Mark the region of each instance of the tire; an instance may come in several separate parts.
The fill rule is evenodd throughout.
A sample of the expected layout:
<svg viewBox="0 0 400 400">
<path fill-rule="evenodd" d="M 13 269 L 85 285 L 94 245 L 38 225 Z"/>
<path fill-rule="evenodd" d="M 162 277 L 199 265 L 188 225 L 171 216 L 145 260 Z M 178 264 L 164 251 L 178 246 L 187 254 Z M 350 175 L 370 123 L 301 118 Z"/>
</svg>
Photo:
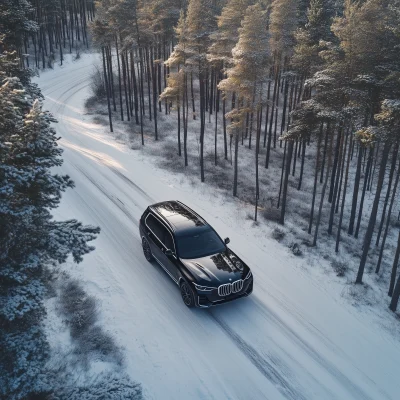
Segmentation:
<svg viewBox="0 0 400 400">
<path fill-rule="evenodd" d="M 184 303 L 188 308 L 192 308 L 195 307 L 195 301 L 193 292 L 191 288 L 187 282 L 186 281 L 182 281 L 180 285 L 180 287 L 182 299 Z"/>
<path fill-rule="evenodd" d="M 142 246 L 144 255 L 147 261 L 151 262 L 154 259 L 152 254 L 150 246 L 148 242 L 145 238 L 142 238 Z"/>
</svg>

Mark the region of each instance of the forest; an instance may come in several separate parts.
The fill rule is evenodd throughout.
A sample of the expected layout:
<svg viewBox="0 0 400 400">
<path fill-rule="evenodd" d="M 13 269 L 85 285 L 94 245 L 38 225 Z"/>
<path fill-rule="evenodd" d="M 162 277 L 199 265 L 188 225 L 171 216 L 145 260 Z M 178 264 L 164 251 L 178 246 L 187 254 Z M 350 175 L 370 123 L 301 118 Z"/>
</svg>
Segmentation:
<svg viewBox="0 0 400 400">
<path fill-rule="evenodd" d="M 135 149 L 161 143 L 155 148 L 166 169 L 196 175 L 196 185 L 211 184 L 251 207 L 255 230 L 262 219 L 272 224 L 274 239 L 290 247 L 295 256 L 314 251 L 333 262 L 337 276 L 346 275 L 354 284 L 365 285 L 366 275 L 371 276 L 383 290 L 389 310 L 396 312 L 400 295 L 400 213 L 399 190 L 400 168 L 400 0 L 3 0 L 0 5 L 0 349 L 0 398 L 46 398 L 88 399 L 107 389 L 116 398 L 142 398 L 141 387 L 123 373 L 105 375 L 90 384 L 79 386 L 60 368 L 49 366 L 50 349 L 44 329 L 45 302 L 55 290 L 64 293 L 63 315 L 76 341 L 88 341 L 94 331 L 94 301 L 73 281 L 63 289 L 56 285 L 55 267 L 71 256 L 76 263 L 95 248 L 88 243 L 96 238 L 100 229 L 75 220 L 55 221 L 50 211 L 59 205 L 63 191 L 75 187 L 70 177 L 52 172 L 63 163 L 53 116 L 42 109 L 43 95 L 31 79 L 40 70 L 62 65 L 66 54 L 72 52 L 77 61 L 83 51 L 98 51 L 102 61 L 92 78 L 93 96 L 87 103 L 88 110 L 105 108 L 109 132 L 122 125 L 131 128 Z M 118 351 L 111 338 L 101 332 L 102 343 L 110 346 L 100 357 L 119 365 Z M 68 293 L 81 299 L 81 314 L 74 320 L 75 304 L 67 304 Z"/>
<path fill-rule="evenodd" d="M 37 67 L 51 67 L 55 59 L 54 51 L 60 49 L 58 61 L 63 60 L 63 51 L 78 50 L 87 45 L 87 23 L 93 10 L 93 4 L 85 1 L 37 1 L 33 4 L 24 0 L 8 0 L 0 2 L 0 390 L 0 399 L 93 399 L 108 392 L 107 399 L 142 399 L 141 388 L 122 370 L 101 372 L 93 378 L 93 374 L 85 375 L 90 368 L 88 359 L 94 355 L 118 367 L 122 362 L 121 351 L 110 336 L 97 324 L 98 314 L 96 300 L 85 292 L 79 282 L 65 276 L 60 278 L 60 266 L 69 258 L 79 264 L 85 255 L 95 250 L 91 243 L 101 231 L 97 226 L 84 225 L 76 219 L 55 220 L 51 212 L 59 205 L 62 193 L 73 188 L 75 184 L 68 175 L 60 175 L 54 170 L 64 163 L 52 115 L 42 107 L 43 97 L 38 86 L 31 80 Z M 49 299 L 57 299 L 65 330 L 70 333 L 74 343 L 70 354 L 56 357 L 50 343 L 45 324 Z M 87 378 L 79 383 L 71 370 Z"/>
<path fill-rule="evenodd" d="M 366 269 L 385 282 L 391 310 L 396 310 L 400 287 L 397 270 L 400 248 L 399 172 L 400 62 L 398 55 L 400 43 L 400 4 L 397 0 L 385 1 L 282 0 L 268 1 L 235 0 L 217 1 L 206 0 L 192 1 L 163 0 L 145 1 L 106 1 L 96 2 L 96 17 L 90 25 L 94 46 L 100 49 L 103 59 L 101 67 L 94 78 L 94 93 L 107 102 L 110 132 L 117 120 L 130 122 L 142 145 L 149 140 L 158 141 L 164 132 L 164 126 L 176 132 L 176 157 L 166 153 L 183 170 L 195 162 L 201 182 L 213 181 L 223 166 L 231 171 L 217 184 L 254 206 L 253 220 L 258 221 L 260 209 L 266 218 L 284 226 L 288 219 L 302 227 L 297 232 L 303 247 L 328 246 L 338 254 L 342 251 L 345 261 L 336 266 L 338 276 L 342 275 L 349 257 L 357 260 L 357 271 L 352 281 L 361 285 Z M 197 152 L 190 151 L 192 136 L 197 139 Z M 286 234 L 284 230 L 275 228 L 277 240 Z M 301 251 L 295 242 L 294 253 Z"/>
</svg>

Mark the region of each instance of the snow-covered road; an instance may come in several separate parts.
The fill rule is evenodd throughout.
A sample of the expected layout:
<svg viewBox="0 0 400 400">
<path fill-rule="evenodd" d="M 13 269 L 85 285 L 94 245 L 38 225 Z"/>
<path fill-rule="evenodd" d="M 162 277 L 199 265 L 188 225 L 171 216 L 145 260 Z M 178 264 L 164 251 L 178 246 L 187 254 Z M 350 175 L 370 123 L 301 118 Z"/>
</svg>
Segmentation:
<svg viewBox="0 0 400 400">
<path fill-rule="evenodd" d="M 75 217 L 84 222 L 100 226 L 101 234 L 95 243 L 96 249 L 79 266 L 71 266 L 71 274 L 84 282 L 88 291 L 101 300 L 102 323 L 125 348 L 127 368 L 133 379 L 141 382 L 147 399 L 244 399 L 341 400 L 398 399 L 400 391 L 400 345 L 391 336 L 343 305 L 327 287 L 322 287 L 297 265 L 298 261 L 273 239 L 257 237 L 257 230 L 248 229 L 239 218 L 235 203 L 228 202 L 205 187 L 195 188 L 155 168 L 137 151 L 131 150 L 107 132 L 107 127 L 94 124 L 84 112 L 84 99 L 89 96 L 90 76 L 97 56 L 84 54 L 80 60 L 44 73 L 37 80 L 46 98 L 45 105 L 59 121 L 56 127 L 64 153 L 62 172 L 71 175 L 77 186 L 64 195 L 61 206 L 55 213 L 56 219 Z M 148 204 L 169 199 L 181 200 L 197 211 L 223 235 L 231 237 L 231 246 L 252 268 L 255 278 L 254 294 L 250 297 L 209 310 L 185 308 L 178 289 L 158 265 L 147 263 L 143 255 L 138 232 L 138 219 Z"/>
</svg>

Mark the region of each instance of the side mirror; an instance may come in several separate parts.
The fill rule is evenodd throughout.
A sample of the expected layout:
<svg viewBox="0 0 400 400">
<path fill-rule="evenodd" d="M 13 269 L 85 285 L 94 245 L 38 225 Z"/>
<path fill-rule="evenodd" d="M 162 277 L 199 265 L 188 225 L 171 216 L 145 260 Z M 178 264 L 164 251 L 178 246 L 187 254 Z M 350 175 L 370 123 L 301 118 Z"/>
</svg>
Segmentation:
<svg viewBox="0 0 400 400">
<path fill-rule="evenodd" d="M 224 242 L 226 245 L 230 243 L 230 239 L 228 237 L 224 239 Z"/>
<path fill-rule="evenodd" d="M 168 256 L 173 256 L 174 253 L 173 253 L 171 249 L 167 249 L 166 251 L 165 249 L 165 255 Z"/>
</svg>

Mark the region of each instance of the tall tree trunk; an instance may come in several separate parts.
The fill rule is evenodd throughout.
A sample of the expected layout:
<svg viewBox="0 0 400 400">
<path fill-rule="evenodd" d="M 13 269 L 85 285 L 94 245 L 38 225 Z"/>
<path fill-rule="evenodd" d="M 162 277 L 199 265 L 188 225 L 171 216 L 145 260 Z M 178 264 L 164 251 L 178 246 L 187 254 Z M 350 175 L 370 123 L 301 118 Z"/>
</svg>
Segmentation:
<svg viewBox="0 0 400 400">
<path fill-rule="evenodd" d="M 348 234 L 352 235 L 353 234 L 357 205 L 359 188 L 361 173 L 361 169 L 363 154 L 363 148 L 360 143 L 359 150 L 357 161 L 356 176 L 355 174 L 354 186 L 351 211 L 349 223 Z"/>
<path fill-rule="evenodd" d="M 370 217 L 369 222 L 364 241 L 363 247 L 363 251 L 356 280 L 356 283 L 360 284 L 362 281 L 364 271 L 369 249 L 371 243 L 373 232 L 375 226 L 379 203 L 385 175 L 386 166 L 391 145 L 392 144 L 389 141 L 385 142 L 383 151 L 382 151 L 379 175 L 374 201 Z"/>
<path fill-rule="evenodd" d="M 237 128 L 237 132 L 235 134 L 235 148 L 234 167 L 234 177 L 233 192 L 233 196 L 236 197 L 237 196 L 238 176 L 238 159 L 239 139 L 239 131 Z"/>
<path fill-rule="evenodd" d="M 389 308 L 394 312 L 397 310 L 397 307 L 400 295 L 400 275 L 397 279 L 397 282 L 395 286 L 393 291 L 392 298 Z M 398 258 L 400 250 L 400 239 L 399 241 L 396 252 L 397 260 L 397 264 L 398 262 Z"/>
<path fill-rule="evenodd" d="M 339 246 L 341 234 L 341 230 L 342 226 L 344 212 L 347 189 L 349 170 L 353 140 L 353 135 L 350 130 L 347 135 L 351 135 L 350 138 L 350 144 L 348 150 L 346 169 L 345 175 L 345 179 L 343 193 L 341 206 L 341 210 L 340 214 L 337 234 L 336 243 L 336 249 L 335 247 L 336 254 L 339 250 Z M 346 138 L 346 143 L 347 141 L 347 136 Z M 346 145 L 345 148 L 346 150 Z M 344 156 L 343 159 L 344 161 Z"/>
<path fill-rule="evenodd" d="M 397 161 L 398 150 L 399 146 L 400 145 L 396 144 L 393 151 L 392 157 L 392 161 L 387 188 L 387 191 L 384 202 L 384 205 L 377 235 L 376 242 L 376 246 L 380 245 L 379 244 L 381 233 L 382 231 L 385 218 L 387 205 L 389 200 L 392 182 Z"/>
<path fill-rule="evenodd" d="M 187 75 L 185 72 L 184 77 L 184 89 L 182 105 L 183 117 L 184 138 L 184 153 L 185 167 L 188 166 L 187 144 L 187 129 L 188 109 L 188 100 L 187 79 Z"/>
<path fill-rule="evenodd" d="M 133 85 L 134 106 L 135 110 L 135 118 L 137 126 L 139 123 L 139 109 L 138 92 L 136 74 L 135 65 L 133 57 L 133 53 L 131 50 L 130 54 L 131 72 L 132 77 L 131 78 Z"/>
<path fill-rule="evenodd" d="M 324 173 L 326 157 L 328 142 L 328 133 L 330 133 L 330 122 L 328 122 L 324 141 L 324 145 L 322 163 L 321 168 L 320 181 L 321 185 L 324 181 Z"/>
<path fill-rule="evenodd" d="M 180 107 L 180 100 L 178 95 L 177 102 L 177 106 L 178 124 L 178 155 L 181 156 L 181 124 Z M 156 104 L 155 102 L 154 104 Z M 157 108 L 157 105 L 156 106 Z"/>
<path fill-rule="evenodd" d="M 151 89 L 152 79 L 151 74 L 150 59 L 149 50 L 147 47 L 145 50 L 145 56 L 147 75 L 147 80 L 148 98 L 149 118 L 150 121 L 152 121 L 152 102 Z"/>
<path fill-rule="evenodd" d="M 291 162 L 293 151 L 294 143 L 291 139 L 288 144 L 288 148 L 286 164 L 285 175 L 284 183 L 283 187 L 282 204 L 281 212 L 280 217 L 280 222 L 282 225 L 284 224 L 287 198 L 288 184 L 288 183 L 290 172 Z"/>
<path fill-rule="evenodd" d="M 306 148 L 306 138 L 304 138 L 303 140 L 302 138 L 301 151 L 302 149 L 301 166 L 299 180 L 298 186 L 297 190 L 300 190 L 302 185 L 302 181 L 304 172 L 305 156 Z"/>
<path fill-rule="evenodd" d="M 143 57 L 141 48 L 139 48 L 139 60 L 140 76 L 139 85 L 140 105 L 140 123 L 141 135 L 142 145 L 144 145 L 144 140 L 143 117 L 145 112 L 144 109 L 144 82 L 143 61 Z"/>
<path fill-rule="evenodd" d="M 364 201 L 367 187 L 368 183 L 369 176 L 371 172 L 372 168 L 373 148 L 371 147 L 370 149 L 364 180 L 362 195 L 360 202 L 360 206 L 357 221 L 356 230 L 354 235 L 356 239 L 358 237 L 363 209 Z"/>
<path fill-rule="evenodd" d="M 116 54 L 118 70 L 118 76 L 119 92 L 120 108 L 121 116 L 121 120 L 124 121 L 123 106 L 122 93 L 121 74 L 121 70 L 119 57 L 118 44 L 118 40 L 116 37 L 115 41 L 116 47 Z"/>
<path fill-rule="evenodd" d="M 102 52 L 103 68 L 105 84 L 107 96 L 108 113 L 109 117 L 110 132 L 113 132 L 112 118 L 111 111 L 110 97 L 109 88 L 108 82 L 107 75 L 105 56 L 105 50 L 103 46 L 102 48 Z"/>
<path fill-rule="evenodd" d="M 128 113 L 129 111 L 129 116 L 132 117 L 133 115 L 133 103 L 131 85 L 131 74 L 129 70 L 129 63 L 128 54 L 127 51 L 125 56 L 126 58 L 127 82 L 128 86 L 128 98 L 129 108 Z M 132 69 L 132 64 L 131 67 Z"/>
<path fill-rule="evenodd" d="M 257 221 L 258 208 L 259 192 L 259 167 L 258 162 L 259 158 L 260 138 L 261 134 L 262 112 L 262 108 L 259 110 L 257 110 L 257 119 L 256 146 L 256 184 L 255 205 L 255 215 L 254 220 Z"/>
<path fill-rule="evenodd" d="M 389 230 L 390 222 L 391 215 L 393 206 L 396 196 L 396 192 L 399 180 L 400 170 L 400 165 L 399 165 L 393 189 L 393 191 L 389 207 L 388 214 L 386 220 L 386 224 L 381 247 L 378 260 L 377 266 L 375 272 L 379 273 L 380 268 L 383 256 L 383 252 L 384 252 L 387 235 Z"/>
<path fill-rule="evenodd" d="M 204 72 L 202 71 L 202 67 L 200 64 L 199 69 L 199 76 L 200 98 L 200 152 L 200 156 L 201 182 L 204 182 L 205 179 L 204 174 L 204 145 L 205 123 L 205 95 Z"/>
<path fill-rule="evenodd" d="M 226 111 L 226 100 L 224 96 L 222 104 L 223 110 L 223 125 L 224 143 L 224 156 L 225 160 L 228 160 L 227 138 L 226 123 L 226 115 L 225 117 Z"/>
<path fill-rule="evenodd" d="M 130 111 L 128 93 L 127 88 L 126 75 L 127 77 L 126 68 L 126 63 L 125 58 L 123 54 L 123 52 L 121 52 L 121 58 L 122 66 L 123 78 L 124 86 L 125 100 L 127 112 L 127 118 L 129 122 L 130 120 Z"/>
<path fill-rule="evenodd" d="M 334 215 L 336 201 L 338 190 L 340 174 L 341 169 L 342 159 L 344 155 L 343 146 L 344 143 L 347 145 L 347 140 L 348 136 L 347 134 L 344 142 L 343 138 L 343 135 L 340 134 L 341 129 L 340 128 L 338 134 L 340 137 L 340 141 L 338 151 L 336 176 L 334 182 L 334 188 L 331 187 L 330 193 L 332 193 L 330 214 L 328 228 L 328 234 L 332 234 Z M 333 184 L 333 180 L 331 178 L 331 185 Z M 334 168 L 332 172 L 334 172 Z M 335 156 L 336 159 L 336 153 Z"/>
<path fill-rule="evenodd" d="M 217 165 L 217 153 L 218 155 L 217 148 L 217 142 L 218 124 L 218 119 L 217 104 L 215 104 L 214 115 L 215 113 L 215 147 L 214 151 L 215 165 Z M 217 96 L 215 96 L 215 102 L 217 102 Z M 210 116 L 211 114 L 211 103 L 210 105 Z"/>
<path fill-rule="evenodd" d="M 328 202 L 331 203 L 333 198 L 333 194 L 336 187 L 335 182 L 336 175 L 338 164 L 340 165 L 340 161 L 339 158 L 341 154 L 342 144 L 342 137 L 343 127 L 344 126 L 340 125 L 337 135 L 337 140 L 335 150 L 334 161 L 332 171 L 330 189 L 328 198 Z"/>
<path fill-rule="evenodd" d="M 287 141 L 285 140 L 284 152 L 283 157 L 281 171 L 280 186 L 279 191 L 277 208 L 281 207 L 280 206 L 282 191 L 284 179 L 284 175 L 286 162 L 287 150 Z"/>
<path fill-rule="evenodd" d="M 378 142 L 376 150 L 375 158 L 373 163 L 373 167 L 372 174 L 370 174 L 370 178 L 368 186 L 368 190 L 371 191 L 372 191 L 373 179 L 375 175 L 375 173 L 378 157 L 379 152 L 380 142 Z"/>
<path fill-rule="evenodd" d="M 193 75 L 191 71 L 190 75 L 191 83 L 191 98 L 192 104 L 193 116 L 193 120 L 197 119 L 196 118 L 195 102 L 194 97 L 193 79 Z"/>
<path fill-rule="evenodd" d="M 269 105 L 270 95 L 271 82 L 270 79 L 268 83 L 267 98 L 266 115 L 265 119 L 264 136 L 263 146 L 264 148 L 266 147 L 267 133 L 268 129 L 269 113 L 270 103 Z"/>
<path fill-rule="evenodd" d="M 149 56 L 151 63 L 150 62 L 151 70 L 151 77 L 153 93 L 153 108 L 154 120 L 155 138 L 156 142 L 158 140 L 157 109 L 157 75 L 157 70 L 155 65 L 153 61 L 153 51 L 151 47 Z M 179 130 L 179 135 L 180 133 L 180 128 Z M 180 118 L 179 121 L 180 123 Z M 180 144 L 180 139 L 179 142 Z"/>
<path fill-rule="evenodd" d="M 393 290 L 394 290 L 397 272 L 400 255 L 400 231 L 399 229 L 398 241 L 395 255 L 394 262 L 392 268 L 390 283 L 388 294 L 391 297 L 393 294 Z M 399 280 L 400 282 L 400 278 L 399 276 Z"/>
<path fill-rule="evenodd" d="M 113 102 L 113 110 L 116 111 L 115 91 L 114 90 L 114 81 L 112 63 L 112 52 L 111 45 L 110 47 L 106 47 L 106 53 L 108 62 L 109 82 L 111 94 Z"/>
<path fill-rule="evenodd" d="M 284 86 L 284 98 L 282 114 L 281 121 L 281 136 L 284 131 L 285 127 L 286 115 L 288 98 L 289 84 L 287 79 Z"/>
<path fill-rule="evenodd" d="M 309 223 L 308 233 L 311 234 L 314 215 L 314 211 L 316 195 L 318 179 L 318 175 L 320 158 L 320 148 L 322 140 L 323 128 L 323 123 L 321 123 L 320 132 L 318 139 L 317 152 L 315 169 L 314 180 L 313 192 L 311 209 Z"/>
<path fill-rule="evenodd" d="M 330 173 L 331 166 L 332 160 L 332 156 L 333 138 L 330 138 L 330 142 L 328 156 L 328 162 L 325 180 L 323 186 L 317 218 L 316 224 L 316 228 L 314 233 L 313 246 L 316 246 L 318 236 L 319 228 L 321 220 L 323 204 Z M 329 123 L 328 126 L 329 128 Z M 329 141 L 329 136 L 328 139 Z"/>
</svg>

